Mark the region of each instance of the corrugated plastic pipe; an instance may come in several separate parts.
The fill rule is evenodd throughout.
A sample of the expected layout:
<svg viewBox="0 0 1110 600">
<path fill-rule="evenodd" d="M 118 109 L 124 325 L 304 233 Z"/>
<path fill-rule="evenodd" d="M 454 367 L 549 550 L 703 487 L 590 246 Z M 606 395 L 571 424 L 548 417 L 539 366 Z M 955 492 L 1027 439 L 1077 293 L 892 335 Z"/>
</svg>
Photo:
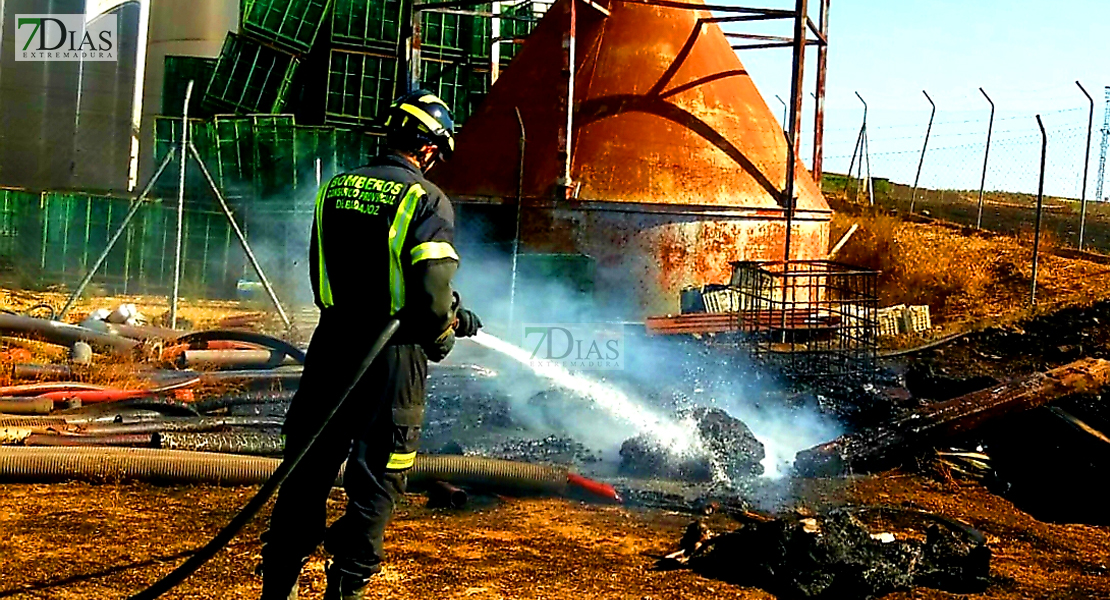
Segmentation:
<svg viewBox="0 0 1110 600">
<path fill-rule="evenodd" d="M 280 459 L 209 452 L 139 448 L 77 447 L 0 447 L 0 482 L 80 480 L 103 481 L 139 480 L 189 484 L 252 485 L 266 481 L 280 463 Z M 420 485 L 442 480 L 455 485 L 505 493 L 532 494 L 562 494 L 566 490 L 569 471 L 566 467 L 539 465 L 482 457 L 450 455 L 418 455 L 414 467 L 407 475 L 411 484 Z"/>
</svg>

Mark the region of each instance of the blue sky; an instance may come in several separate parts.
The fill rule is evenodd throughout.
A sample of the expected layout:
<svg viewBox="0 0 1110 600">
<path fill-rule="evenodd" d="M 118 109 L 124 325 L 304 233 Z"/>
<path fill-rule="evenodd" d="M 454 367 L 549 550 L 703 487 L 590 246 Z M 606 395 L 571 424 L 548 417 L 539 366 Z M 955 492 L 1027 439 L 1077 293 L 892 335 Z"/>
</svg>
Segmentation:
<svg viewBox="0 0 1110 600">
<path fill-rule="evenodd" d="M 825 162 L 826 171 L 846 172 L 862 117 L 862 106 L 853 93 L 857 90 L 868 102 L 873 175 L 912 184 L 931 107 L 921 91 L 926 89 L 939 107 L 921 178 L 921 186 L 978 189 L 990 106 L 977 89 L 982 86 L 998 106 L 986 188 L 1035 192 L 1040 140 L 1034 114 L 1041 113 L 1049 133 L 1047 194 L 1079 197 L 1089 104 L 1074 82 L 1079 79 L 1095 99 L 1095 126 L 1087 197 L 1093 196 L 1104 107 L 1104 86 L 1110 85 L 1110 45 L 1104 30 L 1110 22 L 1110 0 L 915 0 L 833 0 L 831 7 Z M 789 92 L 790 50 L 741 51 L 740 56 L 773 111 L 782 116 L 776 93 L 785 99 Z M 813 104 L 811 96 L 816 66 L 814 48 L 810 46 L 806 68 L 807 92 L 803 125 L 804 157 L 809 164 Z M 790 35 L 789 23 L 726 28 L 726 30 Z M 768 0 L 758 5 L 783 9 L 794 6 L 791 0 Z M 812 14 L 816 22 L 817 0 L 810 0 Z"/>
</svg>

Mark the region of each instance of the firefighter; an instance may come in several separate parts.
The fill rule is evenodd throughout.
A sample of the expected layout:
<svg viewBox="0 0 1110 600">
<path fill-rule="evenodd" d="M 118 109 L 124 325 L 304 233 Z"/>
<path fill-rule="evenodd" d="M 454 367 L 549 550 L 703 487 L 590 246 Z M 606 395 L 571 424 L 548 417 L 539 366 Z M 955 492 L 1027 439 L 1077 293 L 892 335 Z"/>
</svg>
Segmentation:
<svg viewBox="0 0 1110 600">
<path fill-rule="evenodd" d="M 450 283 L 460 261 L 453 244 L 454 215 L 449 199 L 423 175 L 438 160 L 448 160 L 454 148 L 453 123 L 447 104 L 429 92 L 419 89 L 393 102 L 386 123 L 386 151 L 364 167 L 334 177 L 318 192 L 311 238 L 310 273 L 320 320 L 310 344 L 300 386 L 292 401 L 283 428 L 288 453 L 296 451 L 317 428 L 353 378 L 374 339 L 393 316 L 401 320 L 401 328 L 279 491 L 262 549 L 263 600 L 295 599 L 300 569 L 321 541 L 332 556 L 327 572 L 326 600 L 361 599 L 371 576 L 380 570 L 384 531 L 397 497 L 405 491 L 405 471 L 414 465 L 423 418 L 427 361 L 440 362 L 451 350 L 456 337 L 473 336 L 482 325 L 477 315 L 462 306 Z M 347 460 L 343 481 L 348 500 L 345 514 L 326 529 L 326 502 L 343 460 Z"/>
</svg>

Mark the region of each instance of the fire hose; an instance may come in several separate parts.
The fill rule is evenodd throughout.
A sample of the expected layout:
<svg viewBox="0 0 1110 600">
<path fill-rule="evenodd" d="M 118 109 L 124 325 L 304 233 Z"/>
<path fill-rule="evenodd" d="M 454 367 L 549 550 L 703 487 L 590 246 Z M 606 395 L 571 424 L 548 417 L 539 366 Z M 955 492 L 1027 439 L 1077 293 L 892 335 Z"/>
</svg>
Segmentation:
<svg viewBox="0 0 1110 600">
<path fill-rule="evenodd" d="M 258 492 L 236 516 L 209 542 L 169 574 L 146 589 L 130 597 L 130 600 L 150 600 L 158 597 L 181 583 L 231 541 L 234 537 L 258 512 L 307 453 L 346 401 L 351 392 L 361 380 L 373 362 L 399 328 L 401 322 L 392 318 L 384 327 L 360 365 L 356 375 L 318 428 L 294 455 L 284 460 L 262 486 Z"/>
</svg>

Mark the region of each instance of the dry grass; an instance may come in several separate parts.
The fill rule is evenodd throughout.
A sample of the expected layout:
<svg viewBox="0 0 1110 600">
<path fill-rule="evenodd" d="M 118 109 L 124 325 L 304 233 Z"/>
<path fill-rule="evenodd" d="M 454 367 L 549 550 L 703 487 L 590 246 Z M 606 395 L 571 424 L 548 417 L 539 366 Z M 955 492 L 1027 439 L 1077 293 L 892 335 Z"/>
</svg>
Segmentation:
<svg viewBox="0 0 1110 600">
<path fill-rule="evenodd" d="M 977 233 L 936 225 L 908 222 L 886 213 L 856 210 L 838 212 L 834 218 L 833 233 L 845 231 L 855 222 L 861 227 L 837 256 L 837 260 L 881 271 L 879 286 L 880 305 L 929 304 L 934 322 L 947 328 L 958 328 L 970 324 L 1008 322 L 1028 315 L 1069 305 L 1084 304 L 1110 296 L 1110 292 L 1103 284 L 1110 275 L 1110 268 L 1096 263 L 1061 258 L 1049 254 L 1057 242 L 1050 235 L 1042 234 L 1038 274 L 1037 304 L 1035 308 L 1028 303 L 1032 280 L 1032 230 L 1016 237 Z"/>
</svg>

